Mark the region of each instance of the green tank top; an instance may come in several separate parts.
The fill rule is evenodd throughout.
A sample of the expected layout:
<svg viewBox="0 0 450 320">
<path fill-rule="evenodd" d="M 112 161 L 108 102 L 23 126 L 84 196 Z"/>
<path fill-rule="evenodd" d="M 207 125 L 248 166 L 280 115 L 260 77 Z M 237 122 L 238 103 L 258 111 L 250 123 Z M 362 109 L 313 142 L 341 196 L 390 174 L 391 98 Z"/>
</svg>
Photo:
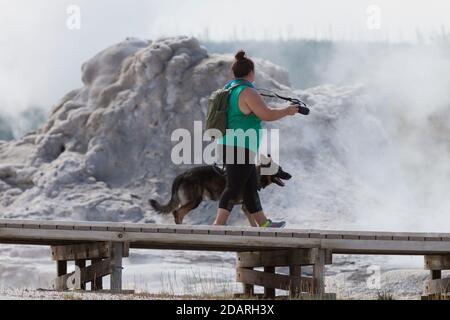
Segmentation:
<svg viewBox="0 0 450 320">
<path fill-rule="evenodd" d="M 260 131 L 262 128 L 262 122 L 256 115 L 252 113 L 248 115 L 243 114 L 239 108 L 239 96 L 243 90 L 249 87 L 254 88 L 253 84 L 245 80 L 240 79 L 236 79 L 229 82 L 225 87 L 225 90 L 237 84 L 241 84 L 232 90 L 230 97 L 227 113 L 227 129 L 231 129 L 235 130 L 233 133 L 227 132 L 222 139 L 218 139 L 218 144 L 246 148 L 257 154 L 261 143 Z"/>
</svg>

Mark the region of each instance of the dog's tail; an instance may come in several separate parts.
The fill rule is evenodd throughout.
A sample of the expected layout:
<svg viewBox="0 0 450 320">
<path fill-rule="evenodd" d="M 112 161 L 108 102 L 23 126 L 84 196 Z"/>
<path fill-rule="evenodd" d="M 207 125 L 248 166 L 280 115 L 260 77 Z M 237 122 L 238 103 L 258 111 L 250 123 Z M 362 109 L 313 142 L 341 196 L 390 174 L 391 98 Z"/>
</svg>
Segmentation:
<svg viewBox="0 0 450 320">
<path fill-rule="evenodd" d="M 170 201 L 166 204 L 165 205 L 158 202 L 157 200 L 153 199 L 149 200 L 149 202 L 152 208 L 157 212 L 161 214 L 167 214 L 172 212 L 179 206 L 180 202 L 178 195 L 178 191 L 181 183 L 181 178 L 177 177 L 174 182 L 172 186 L 172 190 L 171 197 Z"/>
</svg>

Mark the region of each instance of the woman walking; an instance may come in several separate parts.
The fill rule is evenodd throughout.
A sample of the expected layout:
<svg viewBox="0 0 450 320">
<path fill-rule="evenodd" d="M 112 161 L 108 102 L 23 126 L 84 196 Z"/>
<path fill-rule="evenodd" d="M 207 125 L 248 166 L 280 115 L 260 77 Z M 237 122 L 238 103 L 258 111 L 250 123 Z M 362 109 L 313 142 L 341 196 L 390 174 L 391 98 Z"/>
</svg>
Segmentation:
<svg viewBox="0 0 450 320">
<path fill-rule="evenodd" d="M 298 107 L 293 105 L 280 109 L 269 108 L 256 90 L 253 84 L 255 77 L 255 66 L 253 61 L 247 57 L 244 51 L 240 51 L 236 54 L 232 69 L 235 78 L 227 84 L 225 88 L 233 88 L 230 97 L 227 115 L 227 129 L 233 129 L 233 132 L 229 131 L 218 142 L 222 147 L 227 176 L 227 185 L 221 197 L 214 225 L 225 225 L 235 204 L 235 200 L 242 194 L 245 208 L 251 218 L 252 225 L 273 228 L 282 228 L 287 224 L 283 221 L 275 222 L 267 218 L 262 208 L 258 192 L 258 181 L 255 161 L 260 145 L 260 132 L 262 121 L 276 121 L 288 116 L 298 115 Z"/>
</svg>

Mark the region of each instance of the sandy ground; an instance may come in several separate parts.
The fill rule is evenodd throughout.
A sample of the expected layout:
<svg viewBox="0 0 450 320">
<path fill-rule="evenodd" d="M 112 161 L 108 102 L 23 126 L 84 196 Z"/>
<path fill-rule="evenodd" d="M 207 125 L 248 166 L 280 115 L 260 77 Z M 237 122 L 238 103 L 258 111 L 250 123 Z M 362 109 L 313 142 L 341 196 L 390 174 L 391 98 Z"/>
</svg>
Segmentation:
<svg viewBox="0 0 450 320">
<path fill-rule="evenodd" d="M 141 294 L 119 294 L 97 293 L 64 292 L 60 292 L 39 290 L 19 290 L 7 289 L 0 292 L 0 300 L 161 300 L 169 297 L 159 296 L 161 295 Z"/>
<path fill-rule="evenodd" d="M 139 294 L 132 295 L 111 295 L 103 293 L 99 294 L 61 293 L 50 291 L 56 270 L 54 262 L 51 261 L 48 248 L 2 246 L 0 257 L 0 299 L 85 299 L 89 300 L 116 299 L 160 299 L 187 296 L 196 297 L 229 296 L 242 291 L 241 284 L 235 282 L 235 255 L 230 253 L 190 252 L 147 250 L 132 250 L 129 258 L 124 259 L 123 286 L 124 290 L 133 290 Z M 419 257 L 348 256 L 335 255 L 333 265 L 326 267 L 326 292 L 337 294 L 338 299 L 376 299 L 379 293 L 391 294 L 396 299 L 419 299 L 422 293 L 424 282 L 430 274 L 423 269 L 423 258 Z M 312 269 L 307 267 L 301 269 L 305 275 L 311 275 Z M 278 273 L 288 273 L 287 268 L 277 268 Z M 108 288 L 109 280 L 107 276 L 104 280 L 104 289 Z M 73 271 L 73 266 L 69 265 L 69 272 Z M 257 293 L 262 292 L 262 288 L 257 288 Z"/>
</svg>

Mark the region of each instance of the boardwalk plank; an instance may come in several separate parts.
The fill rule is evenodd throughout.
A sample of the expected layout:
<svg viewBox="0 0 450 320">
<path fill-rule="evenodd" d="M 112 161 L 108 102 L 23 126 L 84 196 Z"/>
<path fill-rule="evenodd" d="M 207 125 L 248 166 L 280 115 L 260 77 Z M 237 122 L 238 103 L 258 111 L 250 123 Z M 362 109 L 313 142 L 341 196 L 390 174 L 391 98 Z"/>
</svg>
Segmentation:
<svg viewBox="0 0 450 320">
<path fill-rule="evenodd" d="M 332 249 L 335 253 L 397 254 L 415 254 L 419 255 L 450 254 L 450 234 L 440 233 L 432 233 L 353 231 L 313 230 L 308 229 L 300 230 L 291 229 L 277 230 L 262 228 L 236 227 L 189 226 L 101 222 L 47 221 L 7 219 L 0 219 L 0 243 L 6 243 L 48 245 L 69 244 L 73 242 L 88 242 L 109 241 L 130 242 L 131 248 L 159 248 L 197 250 L 203 246 L 205 250 L 232 251 L 267 249 L 315 248 Z"/>
</svg>

